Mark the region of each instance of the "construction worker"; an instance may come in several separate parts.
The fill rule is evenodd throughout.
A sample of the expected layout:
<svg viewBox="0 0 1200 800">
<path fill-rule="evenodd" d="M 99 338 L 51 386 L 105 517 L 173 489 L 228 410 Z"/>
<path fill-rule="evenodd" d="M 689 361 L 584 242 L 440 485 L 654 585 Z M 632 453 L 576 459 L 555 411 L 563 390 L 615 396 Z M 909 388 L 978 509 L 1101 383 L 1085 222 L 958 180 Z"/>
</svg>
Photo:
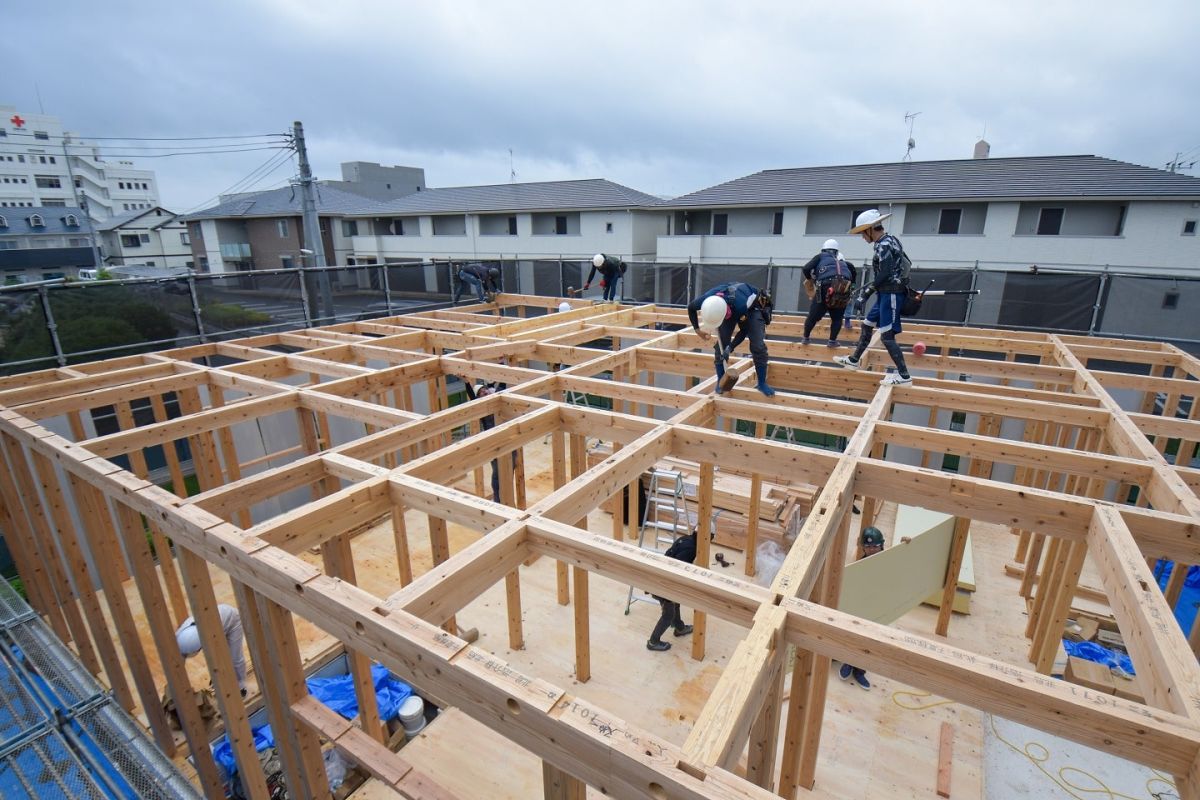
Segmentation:
<svg viewBox="0 0 1200 800">
<path fill-rule="evenodd" d="M 853 288 L 857 280 L 857 272 L 854 266 L 845 260 L 835 239 L 828 239 L 823 244 L 821 251 L 808 262 L 802 270 L 807 285 L 810 280 L 814 289 L 805 323 L 802 344 L 809 344 L 811 332 L 819 321 L 828 313 L 830 320 L 830 334 L 827 347 L 840 347 L 838 336 L 841 330 L 846 306 L 853 293 Z"/>
<path fill-rule="evenodd" d="M 584 286 L 585 290 L 590 288 L 590 284 L 598 271 L 601 275 L 601 286 L 603 290 L 602 298 L 606 301 L 616 300 L 617 295 L 616 288 L 618 280 L 623 276 L 627 269 L 626 263 L 619 258 L 601 253 L 596 253 L 592 259 L 592 267 Z"/>
<path fill-rule="evenodd" d="M 472 262 L 460 266 L 457 272 L 458 282 L 453 302 L 457 303 L 464 292 L 465 287 L 469 285 L 473 288 L 477 296 L 478 302 L 492 302 L 496 294 L 500 293 L 500 285 L 501 271 L 495 267 L 485 267 L 481 262 Z"/>
<path fill-rule="evenodd" d="M 470 400 L 480 399 L 495 394 L 501 387 L 494 383 L 480 382 L 473 387 L 469 382 L 464 381 L 464 388 Z M 498 459 L 492 459 L 491 464 L 491 483 L 493 502 L 501 503 L 500 494 L 499 472 Z M 495 417 L 490 414 L 481 419 L 480 424 L 481 432 L 492 429 L 495 425 Z M 513 456 L 514 466 L 516 462 L 516 455 L 514 451 Z"/>
<path fill-rule="evenodd" d="M 235 673 L 242 696 L 246 696 L 247 692 L 245 684 L 246 672 L 246 664 L 244 650 L 244 633 L 238 609 L 226 604 L 218 604 L 217 609 L 232 659 Z M 193 617 L 188 617 L 176 631 L 176 638 L 181 654 L 187 659 L 200 652 L 202 647 L 200 633 Z"/>
<path fill-rule="evenodd" d="M 859 303 L 864 303 L 874 292 L 880 295 L 863 322 L 861 334 L 853 354 L 849 356 L 836 356 L 833 361 L 849 369 L 860 370 L 860 360 L 877 330 L 896 367 L 896 373 L 887 373 L 880 384 L 908 384 L 912 382 L 900 346 L 895 337 L 901 330 L 901 309 L 907 296 L 909 279 L 908 272 L 911 263 L 898 239 L 885 231 L 883 223 L 891 214 L 882 215 L 877 209 L 869 209 L 859 214 L 850 233 L 857 233 L 874 248 L 873 266 L 875 279 L 860 296 Z"/>
<path fill-rule="evenodd" d="M 775 391 L 767 382 L 768 353 L 765 341 L 765 327 L 771 323 L 773 305 L 770 293 L 745 283 L 732 282 L 718 285 L 692 301 L 687 309 L 691 324 L 701 339 L 707 341 L 714 332 L 718 335 L 720 344 L 715 362 L 719 394 L 721 380 L 724 376 L 724 363 L 742 341 L 748 338 L 757 379 L 756 388 L 767 397 L 774 397 Z M 737 336 L 733 335 L 734 326 L 738 327 Z"/>
<path fill-rule="evenodd" d="M 693 626 L 684 623 L 680 614 L 680 604 L 654 594 L 655 599 L 659 601 L 661 608 L 661 614 L 647 642 L 647 649 L 653 651 L 668 651 L 672 644 L 660 640 L 668 627 L 672 627 L 675 637 L 688 636 L 693 630 Z M 695 562 L 697 530 L 693 530 L 690 534 L 678 537 L 668 548 L 663 555 L 691 564 Z"/>
<path fill-rule="evenodd" d="M 884 548 L 884 536 L 880 530 L 872 526 L 864 529 L 861 534 L 860 539 L 863 553 L 862 559 L 881 552 Z M 838 674 L 841 680 L 848 681 L 852 678 L 857 685 L 864 690 L 869 690 L 871 686 L 864 670 L 847 663 L 842 663 Z"/>
</svg>

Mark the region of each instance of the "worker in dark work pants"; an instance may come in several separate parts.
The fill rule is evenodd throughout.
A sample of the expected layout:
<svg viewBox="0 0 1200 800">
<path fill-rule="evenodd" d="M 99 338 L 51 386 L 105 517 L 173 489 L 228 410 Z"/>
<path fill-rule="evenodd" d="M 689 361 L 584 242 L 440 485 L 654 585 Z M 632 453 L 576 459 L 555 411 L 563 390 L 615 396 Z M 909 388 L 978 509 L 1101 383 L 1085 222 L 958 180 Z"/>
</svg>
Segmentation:
<svg viewBox="0 0 1200 800">
<path fill-rule="evenodd" d="M 821 251 L 808 262 L 803 269 L 804 279 L 812 282 L 814 290 L 805 322 L 802 344 L 808 345 L 812 331 L 820 320 L 828 313 L 830 320 L 830 334 L 827 347 L 840 347 L 838 339 L 847 305 L 853 293 L 853 288 L 857 278 L 857 272 L 854 265 L 844 259 L 836 240 L 828 239 L 824 243 Z"/>
<path fill-rule="evenodd" d="M 591 283 L 598 271 L 601 276 L 601 285 L 603 289 L 602 300 L 611 301 L 617 299 L 617 281 L 625 274 L 627 267 L 626 263 L 617 257 L 597 252 L 592 259 L 592 267 L 584 286 L 585 290 L 590 288 Z"/>
<path fill-rule="evenodd" d="M 489 268 L 478 262 L 473 262 L 461 266 L 457 272 L 458 282 L 453 302 L 457 303 L 468 285 L 474 289 L 478 302 L 485 302 L 487 296 L 493 296 L 499 292 L 500 269 L 493 267 Z"/>
<path fill-rule="evenodd" d="M 665 651 L 671 649 L 671 644 L 660 639 L 670 626 L 676 637 L 688 635 L 693 631 L 693 626 L 684 623 L 680 614 L 680 603 L 655 595 L 661 607 L 661 615 L 654 628 L 646 645 L 649 651 Z M 694 529 L 691 533 L 677 538 L 663 554 L 669 557 L 690 564 L 694 563 L 696 555 L 696 541 L 697 533 Z"/>
<path fill-rule="evenodd" d="M 724 363 L 741 343 L 748 338 L 757 379 L 756 388 L 767 397 L 773 397 L 776 391 L 767 383 L 768 353 L 765 341 L 765 328 L 770 324 L 773 310 L 772 298 L 768 290 L 761 290 L 747 283 L 732 282 L 718 285 L 692 301 L 687 308 L 690 322 L 702 340 L 708 340 L 714 332 L 718 335 L 721 347 L 716 362 L 719 394 L 721 380 L 724 375 Z"/>
</svg>

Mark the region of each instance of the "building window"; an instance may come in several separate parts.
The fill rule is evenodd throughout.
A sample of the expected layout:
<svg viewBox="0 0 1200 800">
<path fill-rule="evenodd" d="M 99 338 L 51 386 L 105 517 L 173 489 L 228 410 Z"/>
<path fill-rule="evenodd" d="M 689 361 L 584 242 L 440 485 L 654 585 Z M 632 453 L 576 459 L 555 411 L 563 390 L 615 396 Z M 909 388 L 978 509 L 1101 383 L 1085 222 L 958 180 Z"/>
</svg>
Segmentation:
<svg viewBox="0 0 1200 800">
<path fill-rule="evenodd" d="M 1040 209 L 1038 224 L 1036 231 L 1037 235 L 1059 235 L 1061 230 L 1062 223 L 1064 215 L 1064 208 L 1044 208 Z"/>
<path fill-rule="evenodd" d="M 712 235 L 727 235 L 728 231 L 728 215 L 723 213 L 713 214 L 712 229 Z"/>
<path fill-rule="evenodd" d="M 783 220 L 784 214 L 781 210 L 774 213 L 773 220 L 772 235 L 781 235 L 783 231 Z"/>
<path fill-rule="evenodd" d="M 509 216 L 507 220 L 508 228 L 508 234 L 511 236 L 517 236 L 517 216 Z"/>
<path fill-rule="evenodd" d="M 28 222 L 31 227 L 45 227 L 44 219 L 40 215 L 34 214 L 28 218 Z"/>
<path fill-rule="evenodd" d="M 74 214 L 70 214 L 65 217 L 65 225 L 69 227 L 78 227 L 79 224 L 78 219 Z"/>
<path fill-rule="evenodd" d="M 352 237 L 358 235 L 358 229 L 357 220 L 343 220 L 342 224 L 344 237 Z"/>
<path fill-rule="evenodd" d="M 0 215 L 0 227 L 8 227 L 8 223 L 6 218 L 2 215 Z"/>
<path fill-rule="evenodd" d="M 38 188 L 49 189 L 53 188 L 54 189 L 62 188 L 60 179 L 56 176 L 35 176 L 35 183 Z"/>
<path fill-rule="evenodd" d="M 180 239 L 180 243 L 183 245 L 190 245 L 190 238 L 188 233 L 185 231 L 179 233 Z"/>
<path fill-rule="evenodd" d="M 78 188 L 82 188 L 82 182 L 80 178 L 76 177 L 73 182 L 75 187 Z"/>
<path fill-rule="evenodd" d="M 403 220 L 399 218 L 393 218 L 391 225 L 393 234 L 401 236 L 405 235 L 404 229 Z"/>
<path fill-rule="evenodd" d="M 293 258 L 289 256 L 281 256 L 280 260 L 281 264 L 281 268 L 286 269 L 291 269 L 294 265 Z"/>
<path fill-rule="evenodd" d="M 1196 235 L 1197 224 L 1197 220 L 1186 220 L 1183 226 L 1182 235 L 1188 236 L 1192 236 Z"/>
<path fill-rule="evenodd" d="M 606 233 L 612 233 L 613 231 L 613 223 L 611 222 L 607 222 L 605 223 L 606 229 Z"/>
<path fill-rule="evenodd" d="M 34 131 L 34 138 L 38 140 L 48 140 L 49 136 L 48 132 L 42 131 Z"/>
<path fill-rule="evenodd" d="M 141 243 L 146 244 L 150 243 L 150 234 L 140 234 L 139 236 Z"/>
<path fill-rule="evenodd" d="M 555 216 L 555 235 L 567 235 L 567 216 Z"/>
<path fill-rule="evenodd" d="M 277 229 L 279 238 L 287 239 L 289 235 L 289 226 L 287 218 L 276 220 Z"/>
<path fill-rule="evenodd" d="M 141 245 L 140 237 L 136 234 L 122 234 L 120 237 L 121 246 L 127 248 L 139 248 Z"/>
<path fill-rule="evenodd" d="M 209 261 L 207 257 L 199 257 L 200 270 L 207 272 L 209 267 Z"/>
<path fill-rule="evenodd" d="M 197 222 L 191 224 L 191 236 L 196 238 L 198 240 L 202 240 L 202 235 L 201 224 Z"/>
<path fill-rule="evenodd" d="M 1177 308 L 1180 295 L 1178 291 L 1172 291 L 1165 293 L 1162 305 L 1162 309 L 1172 310 Z"/>
<path fill-rule="evenodd" d="M 45 207 L 66 207 L 66 202 L 62 200 L 44 200 L 41 204 Z"/>
<path fill-rule="evenodd" d="M 962 208 L 942 208 L 940 212 L 938 227 L 938 234 L 957 234 L 959 233 L 962 216 Z"/>
</svg>

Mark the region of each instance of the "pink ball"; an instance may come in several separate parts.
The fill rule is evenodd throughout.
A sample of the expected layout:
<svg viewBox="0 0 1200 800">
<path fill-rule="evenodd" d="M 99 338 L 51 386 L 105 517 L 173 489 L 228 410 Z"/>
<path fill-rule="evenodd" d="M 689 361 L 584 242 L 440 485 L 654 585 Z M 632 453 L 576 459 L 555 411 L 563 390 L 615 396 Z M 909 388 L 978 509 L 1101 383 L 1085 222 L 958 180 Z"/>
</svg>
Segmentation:
<svg viewBox="0 0 1200 800">
<path fill-rule="evenodd" d="M 912 350 L 914 354 L 920 356 L 925 354 L 926 350 L 926 344 L 922 341 L 917 341 L 913 346 Z"/>
</svg>

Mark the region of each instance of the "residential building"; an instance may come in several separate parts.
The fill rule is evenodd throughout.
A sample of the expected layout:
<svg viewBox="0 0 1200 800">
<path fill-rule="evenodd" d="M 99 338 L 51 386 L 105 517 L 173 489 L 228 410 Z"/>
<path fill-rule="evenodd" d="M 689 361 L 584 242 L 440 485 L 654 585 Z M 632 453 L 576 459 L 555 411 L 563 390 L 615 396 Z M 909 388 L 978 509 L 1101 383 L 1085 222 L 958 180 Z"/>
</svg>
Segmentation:
<svg viewBox="0 0 1200 800">
<path fill-rule="evenodd" d="M 103 261 L 106 267 L 133 266 L 144 266 L 168 268 L 194 268 L 194 259 L 186 224 L 180 216 L 159 206 L 152 208 L 129 212 L 95 225 L 101 238 Z"/>
<path fill-rule="evenodd" d="M 657 236 L 668 232 L 669 214 L 654 207 L 661 201 L 653 196 L 604 179 L 588 179 L 427 189 L 387 203 L 372 215 L 349 214 L 343 222 L 345 235 L 351 242 L 351 256 L 359 263 L 380 263 L 441 258 L 583 259 L 600 251 L 635 259 L 654 260 Z"/>
<path fill-rule="evenodd" d="M 893 215 L 887 226 L 900 237 L 917 266 L 1028 270 L 1032 265 L 1072 271 L 1104 270 L 1160 274 L 1197 274 L 1200 260 L 1197 226 L 1200 222 L 1200 179 L 1090 155 L 1077 155 L 891 163 L 768 170 L 669 200 L 660 205 L 672 215 L 671 231 L 658 236 L 656 249 L 658 261 L 804 264 L 830 236 L 838 239 L 850 261 L 861 262 L 869 256 L 868 244 L 847 233 L 859 211 L 874 207 Z"/>
<path fill-rule="evenodd" d="M 95 269 L 95 254 L 91 244 L 91 222 L 79 208 L 65 207 L 0 208 L 0 280 L 7 285 L 69 277 L 79 277 L 79 269 Z"/>
<path fill-rule="evenodd" d="M 59 117 L 23 112 L 12 106 L 0 106 L 0 208 L 63 207 L 85 207 L 92 221 L 101 221 L 131 212 L 149 209 L 159 205 L 158 183 L 154 171 L 137 169 L 131 161 L 105 160 L 98 145 L 81 140 L 77 134 L 65 131 Z"/>
</svg>

